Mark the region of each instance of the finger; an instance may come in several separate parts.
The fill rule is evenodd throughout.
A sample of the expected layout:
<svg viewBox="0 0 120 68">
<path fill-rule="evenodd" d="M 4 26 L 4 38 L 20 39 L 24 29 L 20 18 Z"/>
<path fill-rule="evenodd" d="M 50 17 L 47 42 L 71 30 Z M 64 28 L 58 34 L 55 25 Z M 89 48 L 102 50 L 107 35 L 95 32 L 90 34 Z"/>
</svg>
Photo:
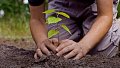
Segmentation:
<svg viewBox="0 0 120 68">
<path fill-rule="evenodd" d="M 59 46 L 59 42 L 57 38 L 53 38 L 52 41 L 52 42 L 55 46 Z"/>
<path fill-rule="evenodd" d="M 58 42 L 58 39 L 57 38 L 53 38 L 49 40 L 52 42 Z"/>
<path fill-rule="evenodd" d="M 72 60 L 77 60 L 82 58 L 84 56 L 82 55 L 84 54 L 80 53 Z"/>
<path fill-rule="evenodd" d="M 42 45 L 41 50 L 45 55 L 51 55 L 48 49 L 44 46 L 43 47 Z"/>
<path fill-rule="evenodd" d="M 56 52 L 56 46 L 54 46 L 50 40 L 47 40 L 43 42 L 45 46 L 46 46 L 51 50 L 54 52 Z"/>
<path fill-rule="evenodd" d="M 54 46 L 51 42 L 49 43 L 47 43 L 46 46 L 51 50 L 54 52 L 56 52 L 56 48 L 58 47 Z"/>
<path fill-rule="evenodd" d="M 73 50 L 73 46 L 71 45 L 69 46 L 68 46 L 64 48 L 56 54 L 58 55 L 56 56 L 60 56 L 72 50 Z"/>
<path fill-rule="evenodd" d="M 36 52 L 34 55 L 35 60 L 38 60 L 38 57 Z"/>
<path fill-rule="evenodd" d="M 55 42 L 58 42 L 58 39 L 56 38 L 51 39 Z"/>
<path fill-rule="evenodd" d="M 57 52 L 61 51 L 61 50 L 67 46 L 72 45 L 72 42 L 63 42 L 65 43 L 61 43 L 56 49 Z"/>
<path fill-rule="evenodd" d="M 66 40 L 61 40 L 60 43 L 64 43 L 69 41 L 69 39 L 64 39 Z"/>
<path fill-rule="evenodd" d="M 36 52 L 39 57 L 41 57 L 43 55 L 40 49 L 37 49 Z"/>
<path fill-rule="evenodd" d="M 67 59 L 68 59 L 75 56 L 78 52 L 77 50 L 74 50 L 72 51 L 68 54 L 65 56 L 63 57 Z"/>
</svg>

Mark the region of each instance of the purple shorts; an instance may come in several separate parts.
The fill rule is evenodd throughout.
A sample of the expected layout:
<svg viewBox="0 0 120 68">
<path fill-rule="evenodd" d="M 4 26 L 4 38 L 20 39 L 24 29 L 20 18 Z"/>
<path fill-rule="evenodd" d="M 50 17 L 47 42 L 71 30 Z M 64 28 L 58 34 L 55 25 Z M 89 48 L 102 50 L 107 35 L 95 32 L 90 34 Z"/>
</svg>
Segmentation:
<svg viewBox="0 0 120 68">
<path fill-rule="evenodd" d="M 91 27 L 93 23 L 93 22 L 97 16 L 97 9 L 96 4 L 95 2 L 90 4 L 86 4 L 81 2 L 72 1 L 62 0 L 53 0 L 49 2 L 49 6 L 48 9 L 56 9 L 57 11 L 61 11 L 65 12 L 69 14 L 71 18 L 69 19 L 66 18 L 62 16 L 59 16 L 63 19 L 60 23 L 59 21 L 59 24 L 63 24 L 67 25 L 70 30 L 72 34 L 73 35 L 71 35 L 63 29 L 60 29 L 60 33 L 59 35 L 61 40 L 64 39 L 69 39 L 73 40 L 77 42 L 84 36 L 85 36 Z M 91 50 L 91 54 L 95 54 L 100 53 L 104 54 L 105 56 L 112 57 L 116 55 L 118 51 L 118 47 L 120 42 L 120 20 L 119 22 L 116 18 L 117 14 L 117 7 L 118 1 L 116 0 L 114 0 L 113 10 L 114 14 L 112 15 L 114 15 L 113 20 L 113 24 L 108 32 L 104 38 L 100 41 L 98 45 L 96 45 L 96 47 Z M 48 25 L 48 30 L 53 29 L 57 27 L 57 25 Z M 57 35 L 53 37 L 58 37 Z M 53 15 L 55 14 L 50 14 Z"/>
</svg>

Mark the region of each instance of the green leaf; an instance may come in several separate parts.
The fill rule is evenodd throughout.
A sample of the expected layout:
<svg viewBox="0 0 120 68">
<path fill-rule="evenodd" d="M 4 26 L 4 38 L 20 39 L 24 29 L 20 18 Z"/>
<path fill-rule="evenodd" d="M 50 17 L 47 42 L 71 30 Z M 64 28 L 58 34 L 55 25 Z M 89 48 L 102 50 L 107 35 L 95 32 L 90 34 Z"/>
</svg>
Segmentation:
<svg viewBox="0 0 120 68">
<path fill-rule="evenodd" d="M 53 29 L 55 30 L 50 30 L 48 33 L 48 38 L 50 38 L 58 34 L 59 32 L 60 31 Z"/>
<path fill-rule="evenodd" d="M 56 9 L 50 9 L 48 10 L 47 10 L 44 12 L 42 12 L 46 14 L 50 14 L 56 11 L 54 10 Z"/>
<path fill-rule="evenodd" d="M 65 30 L 71 34 L 71 33 L 69 29 L 66 25 L 62 24 L 61 27 Z"/>
<path fill-rule="evenodd" d="M 58 14 L 63 16 L 67 18 L 69 18 L 71 17 L 67 14 L 63 12 L 55 12 Z"/>
<path fill-rule="evenodd" d="M 51 16 L 47 18 L 47 24 L 55 24 L 61 21 L 63 19 Z"/>
</svg>

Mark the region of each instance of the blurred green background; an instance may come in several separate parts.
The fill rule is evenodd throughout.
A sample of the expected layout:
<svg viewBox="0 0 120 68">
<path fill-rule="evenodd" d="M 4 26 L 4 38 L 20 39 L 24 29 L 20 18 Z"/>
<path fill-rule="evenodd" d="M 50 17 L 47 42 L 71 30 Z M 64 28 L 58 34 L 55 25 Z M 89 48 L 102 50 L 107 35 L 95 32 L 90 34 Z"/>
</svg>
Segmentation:
<svg viewBox="0 0 120 68">
<path fill-rule="evenodd" d="M 120 16 L 120 3 L 119 1 L 118 10 L 118 14 L 117 18 L 119 18 Z"/>
<path fill-rule="evenodd" d="M 1 0 L 0 3 L 0 10 L 1 14 L 0 19 L 0 38 L 9 38 L 13 39 L 18 38 L 31 38 L 31 35 L 29 29 L 29 16 L 30 18 L 28 4 L 24 3 L 24 0 Z"/>
<path fill-rule="evenodd" d="M 29 19 L 30 15 L 29 10 L 28 6 L 29 7 L 26 1 L 22 0 L 1 0 L 0 3 L 0 38 L 5 38 L 16 39 L 27 38 L 31 38 L 31 36 L 29 28 Z M 120 4 L 118 8 L 119 13 L 118 14 L 118 19 L 120 16 Z"/>
</svg>

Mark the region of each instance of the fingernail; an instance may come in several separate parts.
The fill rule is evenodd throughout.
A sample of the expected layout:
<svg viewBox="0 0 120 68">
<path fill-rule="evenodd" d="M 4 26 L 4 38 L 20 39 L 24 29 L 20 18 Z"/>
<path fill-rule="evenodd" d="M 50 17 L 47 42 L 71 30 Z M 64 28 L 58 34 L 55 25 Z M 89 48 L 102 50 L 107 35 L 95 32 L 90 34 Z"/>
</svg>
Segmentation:
<svg viewBox="0 0 120 68">
<path fill-rule="evenodd" d="M 56 55 L 59 56 L 58 52 Z"/>
<path fill-rule="evenodd" d="M 73 60 L 77 60 L 75 57 Z"/>
<path fill-rule="evenodd" d="M 36 64 L 38 61 L 39 63 L 38 59 L 35 59 Z"/>
<path fill-rule="evenodd" d="M 50 54 L 52 53 L 48 53 L 48 56 L 52 55 Z"/>
<path fill-rule="evenodd" d="M 60 50 L 56 49 L 57 52 Z"/>
<path fill-rule="evenodd" d="M 63 57 L 66 59 L 66 56 Z"/>
<path fill-rule="evenodd" d="M 65 56 L 64 57 L 65 59 L 69 59 Z"/>
</svg>

